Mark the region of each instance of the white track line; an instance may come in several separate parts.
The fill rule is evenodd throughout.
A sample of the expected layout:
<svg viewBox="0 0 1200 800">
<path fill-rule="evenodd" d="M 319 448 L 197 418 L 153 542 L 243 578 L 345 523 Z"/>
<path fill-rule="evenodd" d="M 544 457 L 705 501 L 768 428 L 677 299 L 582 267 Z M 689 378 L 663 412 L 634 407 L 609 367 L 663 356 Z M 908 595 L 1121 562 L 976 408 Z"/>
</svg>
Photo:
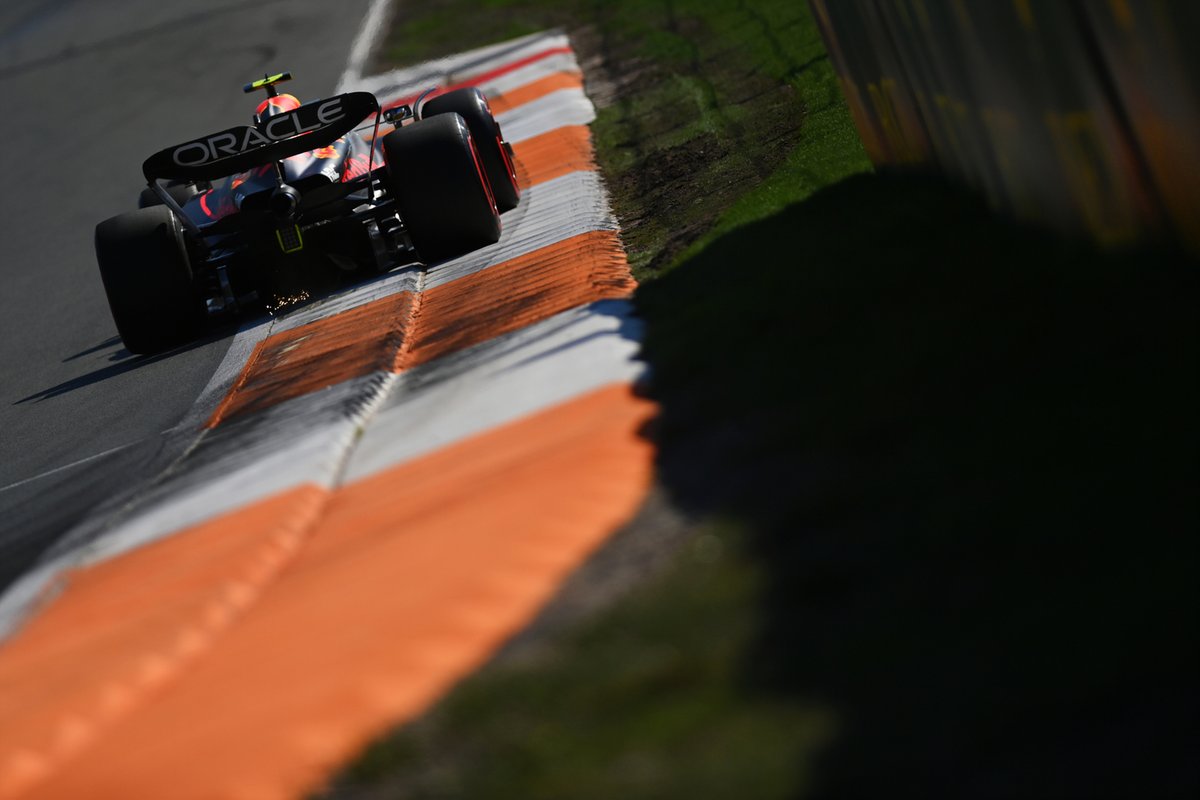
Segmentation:
<svg viewBox="0 0 1200 800">
<path fill-rule="evenodd" d="M 350 86 L 360 82 L 363 68 L 378 38 L 388 14 L 391 0 L 373 0 L 358 34 L 353 43 L 347 65 L 335 89 L 335 93 L 345 93 Z"/>
<path fill-rule="evenodd" d="M 16 482 L 0 488 L 0 493 L 14 489 L 91 462 L 121 451 L 138 444 L 141 440 L 136 440 L 78 460 L 42 473 Z"/>
</svg>

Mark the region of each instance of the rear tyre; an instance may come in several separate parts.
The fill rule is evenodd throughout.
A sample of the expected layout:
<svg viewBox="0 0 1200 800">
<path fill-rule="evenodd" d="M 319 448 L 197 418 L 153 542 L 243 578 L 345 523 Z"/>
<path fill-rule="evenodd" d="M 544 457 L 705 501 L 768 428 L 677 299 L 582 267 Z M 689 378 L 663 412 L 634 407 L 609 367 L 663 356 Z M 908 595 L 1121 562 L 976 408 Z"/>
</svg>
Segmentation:
<svg viewBox="0 0 1200 800">
<path fill-rule="evenodd" d="M 382 139 L 388 186 L 419 256 L 427 263 L 456 257 L 498 241 L 500 234 L 499 214 L 465 121 L 457 114 L 447 114 L 415 122 L 390 133 Z"/>
<path fill-rule="evenodd" d="M 95 232 L 96 256 L 114 321 L 126 348 L 136 354 L 157 353 L 191 340 L 200 335 L 205 317 L 204 307 L 193 287 L 191 269 L 181 225 L 168 208 L 156 206 L 123 214 L 100 223 Z"/>
<path fill-rule="evenodd" d="M 193 197 L 200 193 L 193 183 L 177 183 L 169 182 L 164 187 L 168 194 L 182 207 Z M 159 197 L 150 187 L 146 187 L 140 192 L 138 207 L 145 208 L 163 205 Z"/>
<path fill-rule="evenodd" d="M 483 94 L 477 88 L 464 88 L 438 96 L 424 103 L 420 110 L 423 119 L 449 113 L 457 113 L 464 118 L 478 149 L 499 210 L 503 212 L 513 209 L 519 204 L 520 188 L 511 157 L 511 150 L 503 139 L 500 126 L 495 119 Z"/>
</svg>

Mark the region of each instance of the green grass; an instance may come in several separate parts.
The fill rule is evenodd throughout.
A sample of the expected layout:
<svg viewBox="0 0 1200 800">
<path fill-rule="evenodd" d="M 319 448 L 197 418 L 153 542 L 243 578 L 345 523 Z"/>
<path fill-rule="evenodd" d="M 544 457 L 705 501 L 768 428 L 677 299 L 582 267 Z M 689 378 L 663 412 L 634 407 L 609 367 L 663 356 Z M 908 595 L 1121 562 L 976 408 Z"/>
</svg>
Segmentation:
<svg viewBox="0 0 1200 800">
<path fill-rule="evenodd" d="M 458 0 L 436 0 L 397 29 L 429 24 L 420 49 L 397 51 L 406 62 L 557 24 L 584 24 L 579 40 L 640 79 L 603 110 L 593 130 L 643 286 L 635 298 L 648 329 L 645 354 L 654 366 L 660 485 L 689 520 L 690 534 L 671 566 L 596 614 L 560 629 L 550 627 L 459 686 L 424 719 L 375 743 L 337 781 L 337 797 L 762 798 L 894 796 L 1045 797 L 1189 796 L 1200 782 L 1194 765 L 1200 665 L 1196 475 L 1196 263 L 1158 252 L 1103 253 L 995 219 L 975 196 L 932 180 L 869 173 L 807 14 L 793 2 L 485 2 L 488 12 L 450 28 Z"/>
<path fill-rule="evenodd" d="M 593 127 L 599 158 L 624 230 L 625 243 L 636 278 L 645 281 L 670 268 L 688 246 L 775 212 L 848 175 L 869 169 L 815 24 L 803 3 L 792 0 L 571 0 L 560 1 L 516 0 L 471 4 L 458 0 L 429 0 L 419 10 L 403 11 L 384 49 L 389 61 L 408 63 L 493 42 L 501 38 L 558 26 L 569 29 L 583 55 L 603 62 L 589 77 L 595 83 L 613 82 L 623 86 L 614 101 L 602 101 Z"/>
</svg>

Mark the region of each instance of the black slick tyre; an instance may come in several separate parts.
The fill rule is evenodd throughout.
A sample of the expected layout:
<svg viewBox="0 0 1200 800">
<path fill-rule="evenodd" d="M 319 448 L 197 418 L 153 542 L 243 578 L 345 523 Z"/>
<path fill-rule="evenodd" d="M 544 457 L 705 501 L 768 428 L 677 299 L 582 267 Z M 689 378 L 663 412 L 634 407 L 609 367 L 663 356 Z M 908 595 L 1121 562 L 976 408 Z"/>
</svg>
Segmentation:
<svg viewBox="0 0 1200 800">
<path fill-rule="evenodd" d="M 516 207 L 520 198 L 520 188 L 513 164 L 510 151 L 503 139 L 500 126 L 494 117 L 484 95 L 477 88 L 464 88 L 441 95 L 427 101 L 421 107 L 422 118 L 427 119 L 441 114 L 456 113 L 464 118 L 478 149 L 499 210 L 503 213 Z"/>
<path fill-rule="evenodd" d="M 169 182 L 164 187 L 167 193 L 182 207 L 193 197 L 200 193 L 193 183 L 177 183 Z M 149 186 L 140 191 L 138 208 L 146 208 L 163 204 L 159 197 Z"/>
<path fill-rule="evenodd" d="M 457 114 L 447 114 L 411 123 L 388 134 L 382 141 L 389 188 L 419 256 L 427 263 L 456 257 L 498 241 L 500 234 L 499 213 L 465 121 Z"/>
<path fill-rule="evenodd" d="M 126 348 L 136 354 L 158 353 L 193 339 L 202 331 L 205 312 L 200 298 L 193 288 L 191 269 L 181 225 L 167 207 L 155 206 L 123 214 L 100 223 L 94 232 L 97 260 L 114 321 Z"/>
</svg>

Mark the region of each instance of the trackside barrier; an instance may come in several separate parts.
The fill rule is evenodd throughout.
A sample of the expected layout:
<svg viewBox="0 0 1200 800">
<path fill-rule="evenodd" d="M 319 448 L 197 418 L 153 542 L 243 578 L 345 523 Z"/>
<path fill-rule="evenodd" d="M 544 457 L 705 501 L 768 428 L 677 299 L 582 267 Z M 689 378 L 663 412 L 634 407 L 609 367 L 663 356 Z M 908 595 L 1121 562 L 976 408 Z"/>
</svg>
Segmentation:
<svg viewBox="0 0 1200 800">
<path fill-rule="evenodd" d="M 1146 240 L 1172 240 L 1200 254 L 1200 59 L 1188 40 L 1200 30 L 1200 5 L 1192 0 L 1072 0 L 975 3 L 956 0 L 809 0 L 865 147 L 875 165 L 937 172 L 982 191 L 996 209 L 1110 246 Z"/>
</svg>

